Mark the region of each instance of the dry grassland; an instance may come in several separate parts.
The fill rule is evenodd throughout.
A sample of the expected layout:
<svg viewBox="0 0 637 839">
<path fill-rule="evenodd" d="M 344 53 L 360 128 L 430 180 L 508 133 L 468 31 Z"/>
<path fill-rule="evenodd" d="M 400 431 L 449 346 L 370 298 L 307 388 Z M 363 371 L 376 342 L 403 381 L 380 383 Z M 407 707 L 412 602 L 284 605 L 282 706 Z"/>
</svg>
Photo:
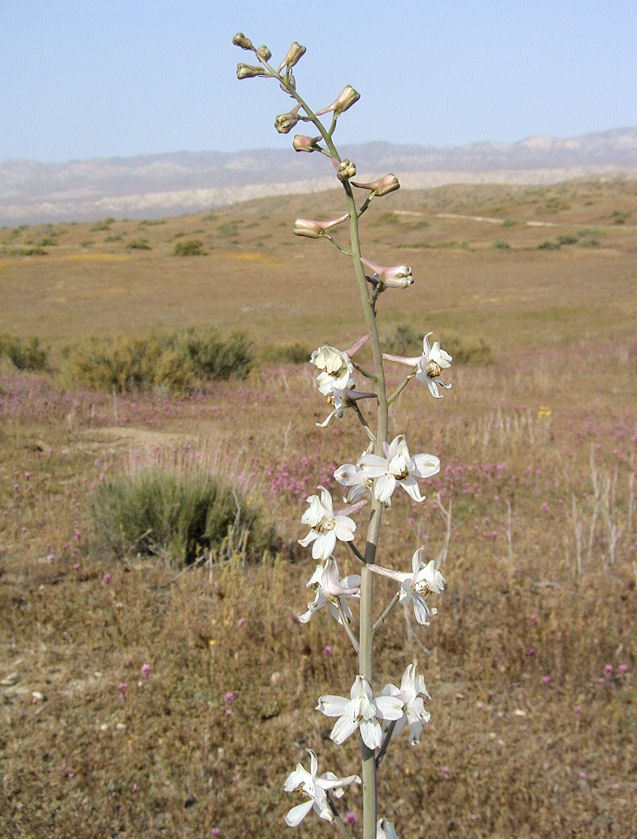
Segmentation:
<svg viewBox="0 0 637 839">
<path fill-rule="evenodd" d="M 394 742 L 380 770 L 381 808 L 403 837 L 634 837 L 637 827 L 635 586 L 637 567 L 634 496 L 637 263 L 637 183 L 575 181 L 553 187 L 457 187 L 397 193 L 372 206 L 363 229 L 365 252 L 380 263 L 410 262 L 416 282 L 409 290 L 384 294 L 378 306 L 387 332 L 397 323 L 485 339 L 492 351 L 493 364 L 452 366 L 453 389 L 437 402 L 413 385 L 393 408 L 392 429 L 406 432 L 412 448 L 441 456 L 441 474 L 427 483 L 424 506 L 399 497 L 386 517 L 380 563 L 405 568 L 419 543 L 435 558 L 451 538 L 442 569 L 449 582 L 431 626 L 423 630 L 397 612 L 377 642 L 378 686 L 395 678 L 416 657 L 431 694 L 431 721 L 418 748 Z M 327 413 L 306 366 L 260 364 L 245 382 L 222 382 L 188 398 L 103 394 L 66 386 L 55 376 L 3 371 L 0 388 L 0 835 L 16 839 L 92 839 L 96 837 L 258 837 L 283 833 L 282 815 L 294 802 L 280 789 L 287 773 L 314 747 L 324 767 L 348 775 L 359 762 L 355 738 L 338 748 L 328 739 L 329 721 L 310 710 L 320 693 L 347 693 L 355 666 L 345 638 L 324 613 L 299 626 L 314 564 L 303 551 L 246 568 L 234 546 L 224 546 L 225 561 L 181 573 L 167 561 L 131 556 L 108 561 L 96 551 L 87 500 L 99 482 L 148 462 L 170 462 L 186 472 L 194 463 L 232 478 L 272 519 L 288 546 L 306 533 L 299 522 L 305 498 L 320 481 L 336 490 L 329 470 L 359 454 L 362 438 L 348 417 L 316 429 Z M 40 337 L 59 360 L 66 345 L 88 334 L 149 333 L 158 327 L 206 324 L 245 329 L 256 344 L 348 344 L 361 333 L 358 303 L 345 263 L 327 243 L 296 240 L 289 234 L 295 216 L 332 217 L 341 211 L 334 194 L 257 201 L 215 213 L 151 222 L 122 221 L 0 230 L 0 332 Z M 200 239 L 206 256 L 172 256 L 176 241 Z M 333 829 L 309 816 L 295 836 L 328 836 Z M 353 790 L 346 807 L 360 821 L 360 794 Z"/>
</svg>

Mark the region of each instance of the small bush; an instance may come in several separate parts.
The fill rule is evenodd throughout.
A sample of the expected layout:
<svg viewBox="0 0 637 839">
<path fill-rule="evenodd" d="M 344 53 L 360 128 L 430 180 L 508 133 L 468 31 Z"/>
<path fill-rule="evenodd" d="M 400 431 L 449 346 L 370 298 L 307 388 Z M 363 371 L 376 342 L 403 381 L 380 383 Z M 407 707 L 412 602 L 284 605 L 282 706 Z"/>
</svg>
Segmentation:
<svg viewBox="0 0 637 839">
<path fill-rule="evenodd" d="M 128 243 L 127 247 L 130 249 L 145 250 L 152 250 L 148 242 L 145 238 L 140 238 L 138 239 L 132 240 Z"/>
<path fill-rule="evenodd" d="M 9 335 L 0 335 L 0 355 L 5 355 L 17 369 L 28 371 L 42 371 L 48 369 L 48 352 L 40 343 L 39 338 L 35 337 L 27 339 Z"/>
<path fill-rule="evenodd" d="M 312 350 L 299 342 L 283 345 L 274 345 L 266 346 L 261 355 L 262 360 L 266 362 L 299 364 L 307 362 L 309 360 Z"/>
<path fill-rule="evenodd" d="M 558 242 L 551 240 L 545 240 L 537 246 L 538 249 L 547 250 L 557 250 L 562 246 Z"/>
<path fill-rule="evenodd" d="M 99 547 L 112 556 L 127 556 L 139 554 L 160 557 L 172 563 L 190 564 L 211 552 L 221 555 L 238 551 L 246 560 L 259 561 L 266 553 L 275 553 L 281 546 L 271 526 L 266 523 L 260 510 L 247 502 L 240 491 L 212 475 L 199 471 L 166 470 L 156 467 L 149 467 L 127 475 L 116 477 L 98 487 L 90 500 L 90 511 Z"/>
<path fill-rule="evenodd" d="M 176 243 L 172 255 L 184 257 L 205 255 L 205 252 L 202 241 L 197 239 L 187 239 Z"/>
<path fill-rule="evenodd" d="M 493 248 L 498 249 L 510 249 L 510 244 L 507 240 L 499 239 L 493 242 Z"/>
<path fill-rule="evenodd" d="M 612 213 L 611 218 L 613 219 L 613 223 L 617 225 L 621 225 L 626 223 L 630 216 L 630 212 L 624 211 L 619 211 L 617 210 Z"/>
<path fill-rule="evenodd" d="M 573 245 L 578 243 L 578 237 L 571 235 L 562 235 L 557 237 L 557 243 L 560 245 Z"/>
<path fill-rule="evenodd" d="M 82 344 L 69 347 L 66 352 L 67 370 L 70 377 L 88 387 L 126 392 L 138 390 L 152 390 L 172 395 L 183 395 L 201 386 L 208 380 L 227 379 L 233 376 L 244 378 L 249 371 L 253 361 L 251 346 L 243 333 L 233 333 L 225 339 L 213 328 L 200 328 L 168 333 L 159 333 L 147 338 L 124 336 L 103 339 L 92 338 Z"/>
</svg>

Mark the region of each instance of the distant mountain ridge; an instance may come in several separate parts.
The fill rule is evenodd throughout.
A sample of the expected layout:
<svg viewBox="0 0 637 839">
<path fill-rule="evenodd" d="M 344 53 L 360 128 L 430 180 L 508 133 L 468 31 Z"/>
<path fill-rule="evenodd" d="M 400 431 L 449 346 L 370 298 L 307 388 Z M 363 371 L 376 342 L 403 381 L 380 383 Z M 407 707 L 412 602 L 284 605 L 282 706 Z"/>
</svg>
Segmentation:
<svg viewBox="0 0 637 839">
<path fill-rule="evenodd" d="M 98 158 L 49 164 L 19 159 L 0 162 L 0 225 L 98 219 L 105 216 L 154 217 L 195 211 L 273 194 L 311 192 L 333 187 L 334 179 L 324 155 L 293 154 L 289 148 L 233 152 L 177 152 L 129 157 Z M 607 130 L 570 138 L 535 136 L 514 143 L 479 142 L 457 147 L 439 147 L 373 142 L 342 147 L 342 153 L 356 163 L 359 176 L 375 176 L 394 170 L 405 187 L 420 188 L 461 181 L 472 182 L 546 183 L 585 175 L 619 173 L 637 175 L 637 126 Z"/>
</svg>

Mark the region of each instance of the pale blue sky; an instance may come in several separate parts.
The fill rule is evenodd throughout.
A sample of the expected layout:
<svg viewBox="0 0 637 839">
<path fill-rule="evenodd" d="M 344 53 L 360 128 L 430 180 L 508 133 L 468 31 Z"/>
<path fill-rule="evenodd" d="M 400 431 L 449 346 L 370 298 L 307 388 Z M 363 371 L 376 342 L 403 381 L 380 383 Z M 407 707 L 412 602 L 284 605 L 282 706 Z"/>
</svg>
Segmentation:
<svg viewBox="0 0 637 839">
<path fill-rule="evenodd" d="M 50 161 L 183 150 L 225 150 L 289 146 L 290 138 L 276 135 L 271 122 L 290 102 L 274 83 L 259 79 L 236 81 L 235 64 L 249 56 L 230 43 L 238 29 L 258 43 L 266 43 L 280 61 L 292 40 L 300 40 L 309 50 L 296 69 L 298 87 L 315 106 L 328 105 L 348 82 L 360 91 L 363 99 L 339 122 L 340 143 L 372 140 L 452 146 L 480 140 L 514 141 L 535 134 L 568 136 L 637 123 L 637 0 L 403 0 L 87 0 L 0 0 L 0 160 L 19 157 Z"/>
</svg>

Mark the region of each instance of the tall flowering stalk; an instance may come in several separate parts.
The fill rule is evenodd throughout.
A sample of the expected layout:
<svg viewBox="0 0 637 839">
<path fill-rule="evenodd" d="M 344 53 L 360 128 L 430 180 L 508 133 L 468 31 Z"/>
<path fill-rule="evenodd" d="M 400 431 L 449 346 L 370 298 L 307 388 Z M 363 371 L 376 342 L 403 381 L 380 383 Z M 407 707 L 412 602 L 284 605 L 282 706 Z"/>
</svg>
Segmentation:
<svg viewBox="0 0 637 839">
<path fill-rule="evenodd" d="M 422 675 L 416 673 L 416 661 L 407 665 L 398 686 L 389 683 L 379 693 L 374 690 L 373 639 L 397 603 L 412 604 L 417 622 L 425 626 L 436 612 L 424 598 L 442 593 L 446 581 L 432 560 L 424 564 L 420 547 L 412 556 L 412 573 L 383 567 L 376 562 L 383 511 L 391 505 L 396 489 L 402 488 L 414 502 L 424 501 L 419 482 L 439 472 L 439 458 L 425 453 L 411 454 L 403 433 L 388 440 L 388 408 L 412 379 L 425 382 L 432 396 L 440 398 L 439 387 L 451 386 L 439 378 L 453 360 L 437 343 L 429 345 L 429 332 L 423 339 L 423 355 L 411 358 L 383 354 L 376 321 L 379 296 L 388 289 L 406 289 L 414 282 L 409 265 L 383 266 L 362 254 L 358 223 L 372 201 L 400 188 L 396 176 L 390 173 L 369 182 L 355 181 L 356 165 L 340 156 L 333 138 L 340 116 L 357 102 L 361 95 L 348 84 L 329 106 L 314 112 L 297 91 L 293 70 L 307 49 L 295 41 L 278 67 L 270 63 L 271 51 L 265 46 L 255 47 L 246 36 L 238 32 L 232 43 L 254 55 L 257 63 L 237 65 L 237 78 L 264 77 L 274 79 L 295 104 L 289 111 L 275 116 L 274 127 L 284 135 L 301 123 L 312 125 L 312 135 L 295 134 L 292 145 L 296 152 L 319 153 L 329 158 L 344 192 L 347 212 L 328 220 L 300 218 L 294 223 L 293 234 L 310 239 L 326 239 L 351 260 L 364 314 L 366 334 L 345 351 L 328 345 L 319 347 L 309 360 L 317 369 L 316 385 L 333 409 L 321 427 L 348 414 L 358 419 L 366 436 L 367 449 L 355 463 L 344 464 L 333 473 L 340 484 L 348 489 L 346 506 L 336 511 L 330 492 L 319 486 L 320 495 L 311 495 L 301 521 L 311 530 L 299 543 L 311 549 L 312 557 L 320 562 L 307 585 L 316 587 L 314 599 L 299 619 L 304 624 L 324 604 L 346 632 L 359 659 L 349 697 L 327 694 L 318 698 L 316 710 L 336 719 L 330 737 L 337 745 L 355 734 L 361 741 L 361 774 L 339 779 L 332 772 L 317 776 L 317 756 L 310 750 L 310 772 L 299 764 L 284 783 L 286 792 L 299 791 L 304 801 L 288 812 L 285 822 L 294 827 L 313 809 L 324 821 L 334 821 L 345 836 L 352 835 L 339 814 L 334 799 L 343 796 L 345 786 L 363 783 L 363 839 L 397 839 L 394 825 L 377 815 L 377 771 L 392 738 L 407 727 L 410 744 L 418 743 L 421 731 L 430 716 L 423 703 L 429 696 Z M 379 574 L 399 584 L 395 594 L 374 621 L 373 575 Z M 383 361 L 396 362 L 411 369 L 392 395 L 387 392 Z M 359 566 L 360 573 L 340 578 L 335 552 L 350 552 Z M 356 546 L 357 523 L 351 516 L 367 510 L 366 542 L 363 550 Z M 352 358 L 367 343 L 372 352 L 373 370 L 367 371 Z M 376 430 L 371 429 L 360 403 L 369 398 L 377 403 Z M 359 374 L 368 379 L 373 392 L 356 390 L 355 378 Z M 359 601 L 359 627 L 356 635 L 350 603 Z M 349 244 L 343 244 L 338 235 L 347 225 Z"/>
</svg>

